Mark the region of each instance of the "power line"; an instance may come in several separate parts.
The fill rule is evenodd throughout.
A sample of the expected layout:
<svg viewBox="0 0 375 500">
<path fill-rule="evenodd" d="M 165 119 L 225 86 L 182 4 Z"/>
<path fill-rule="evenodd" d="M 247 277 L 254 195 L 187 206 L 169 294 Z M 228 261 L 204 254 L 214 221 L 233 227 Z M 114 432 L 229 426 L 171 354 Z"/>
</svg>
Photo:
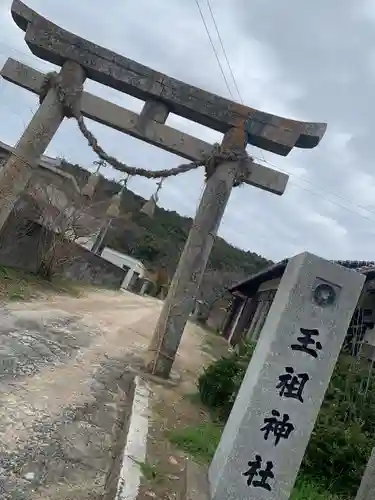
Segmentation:
<svg viewBox="0 0 375 500">
<path fill-rule="evenodd" d="M 316 183 L 313 182 L 297 174 L 292 173 L 286 170 L 276 166 L 276 165 L 264 159 L 262 161 L 260 158 L 254 157 L 254 158 L 264 162 L 265 163 L 274 168 L 291 176 L 296 177 L 309 184 L 327 193 L 351 204 L 362 210 L 364 210 L 375 215 L 375 211 L 372 210 L 349 199 L 345 197 L 339 193 L 336 193 L 325 188 Z M 342 206 L 339 203 L 338 206 Z"/>
<path fill-rule="evenodd" d="M 309 189 L 302 186 L 292 181 L 292 185 L 293 184 L 300 189 L 301 189 L 310 193 L 330 203 L 350 212 L 354 214 L 375 224 L 375 220 L 371 218 L 357 212 L 345 206 L 334 201 L 329 198 L 322 196 L 321 194 Z M 375 214 L 375 212 L 372 212 L 367 209 L 363 209 L 371 213 Z"/>
<path fill-rule="evenodd" d="M 275 165 L 268 161 L 264 162 L 291 176 L 299 178 L 305 182 L 317 187 L 322 190 L 343 200 L 355 206 L 360 209 L 368 212 L 375 215 L 375 213 L 367 208 L 357 204 L 354 202 L 338 194 L 332 192 L 310 181 L 306 180 L 302 177 L 275 166 Z M 373 223 L 375 223 L 375 220 L 371 218 L 357 212 L 351 209 L 328 198 L 323 196 L 319 193 L 300 185 L 293 180 L 291 183 L 298 188 L 310 193 L 330 203 L 339 207 Z M 22 118 L 20 114 L 14 111 L 7 106 L 5 106 L 11 113 Z M 200 199 L 203 193 L 204 186 L 202 186 Z M 0 105 L 5 105 L 0 102 Z M 26 160 L 18 158 L 24 161 Z"/>
<path fill-rule="evenodd" d="M 210 0 L 206 0 L 216 31 L 218 36 L 227 65 L 231 74 L 232 79 L 236 89 L 239 97 L 242 104 L 244 104 L 242 97 L 229 60 L 216 20 L 210 2 Z M 234 100 L 233 95 L 229 87 L 228 82 L 226 78 L 217 52 L 212 39 L 208 30 L 207 24 L 204 18 L 203 13 L 199 5 L 198 0 L 196 2 L 200 12 L 202 20 L 204 24 L 211 43 L 213 49 L 220 68 L 232 99 Z M 262 157 L 264 161 L 266 161 L 265 156 L 262 149 L 258 148 Z"/>
<path fill-rule="evenodd" d="M 45 61 L 35 56 L 31 53 L 28 53 L 17 48 L 13 47 L 2 40 L 0 40 L 0 46 L 2 46 L 9 50 L 16 52 L 33 60 L 33 61 L 37 61 L 37 62 L 46 66 L 50 64 Z M 0 49 L 0 53 L 1 53 L 9 58 L 9 54 L 1 50 Z"/>
<path fill-rule="evenodd" d="M 237 93 L 242 104 L 244 104 L 237 82 L 228 57 L 227 54 L 221 35 L 216 21 L 210 1 L 211 0 L 206 0 L 207 5 L 211 15 L 215 28 L 217 34 L 219 39 L 224 56 L 228 67 L 231 74 L 232 80 L 236 89 Z"/>
<path fill-rule="evenodd" d="M 210 12 L 213 23 L 215 27 L 216 32 L 219 39 L 224 56 L 228 67 L 231 74 L 232 79 L 241 103 L 244 104 L 244 100 L 243 99 L 238 85 L 231 65 L 229 60 L 219 28 L 211 5 L 210 0 L 206 0 L 207 5 Z M 262 157 L 264 162 L 266 159 L 263 150 L 258 148 Z M 202 11 L 201 14 L 203 16 Z M 231 93 L 232 99 L 233 97 Z"/>
<path fill-rule="evenodd" d="M 230 87 L 224 71 L 217 51 L 210 33 L 206 22 L 201 8 L 198 0 L 195 0 L 197 6 L 203 23 L 207 34 L 209 39 L 216 58 L 219 67 L 226 85 L 230 95 L 234 101 L 234 97 Z"/>
<path fill-rule="evenodd" d="M 293 177 L 296 177 L 309 184 L 354 206 L 371 214 L 375 215 L 375 211 L 370 210 L 370 209 L 348 199 L 338 193 L 329 190 L 297 174 L 293 174 L 288 171 L 277 166 L 271 162 L 265 159 L 263 152 L 260 148 L 260 152 L 263 158 L 257 158 L 255 155 L 254 158 L 264 162 L 266 164 Z M 374 220 L 347 207 L 317 193 L 298 184 L 294 180 L 292 182 L 295 186 L 327 201 L 332 204 L 337 206 L 369 221 L 375 223 L 375 220 Z M 223 75 L 224 80 L 233 99 L 233 96 L 231 91 L 217 52 L 210 34 L 200 6 L 198 0 L 196 0 L 197 5 L 203 22 L 210 40 L 213 49 L 219 66 Z M 221 41 L 221 45 L 229 68 L 231 69 L 228 57 L 227 57 L 220 33 L 210 4 L 210 0 L 206 0 L 210 10 L 211 14 L 218 36 Z M 31 54 L 29 54 L 13 47 L 2 41 L 0 41 L 0 45 L 19 53 L 31 59 L 41 62 L 41 60 Z M 0 105 L 6 108 L 13 114 L 23 119 L 21 115 L 13 110 L 5 103 L 1 102 Z M 233 72 L 231 72 L 234 83 L 235 79 Z M 239 96 L 241 97 L 239 90 L 237 89 Z M 0 50 L 0 53 L 7 54 Z M 30 109 L 30 111 L 35 112 Z"/>
</svg>

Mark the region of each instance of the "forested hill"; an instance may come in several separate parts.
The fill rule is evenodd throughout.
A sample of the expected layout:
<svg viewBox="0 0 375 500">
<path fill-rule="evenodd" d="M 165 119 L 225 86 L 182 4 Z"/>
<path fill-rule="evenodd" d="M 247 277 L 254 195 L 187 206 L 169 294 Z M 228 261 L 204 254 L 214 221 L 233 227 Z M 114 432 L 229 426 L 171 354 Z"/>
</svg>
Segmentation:
<svg viewBox="0 0 375 500">
<path fill-rule="evenodd" d="M 170 211 L 157 207 L 153 219 L 139 212 L 146 200 L 127 189 L 123 194 L 121 209 L 122 214 L 132 213 L 132 219 L 128 221 L 117 221 L 107 240 L 106 244 L 119 251 L 131 254 L 153 267 L 166 266 L 170 272 L 174 271 L 188 234 L 192 222 L 191 218 L 183 217 L 174 211 Z M 266 259 L 252 252 L 240 250 L 229 244 L 223 238 L 217 238 L 210 258 L 209 267 L 210 271 L 220 271 L 233 275 L 234 280 L 253 273 L 270 264 Z M 107 199 L 120 189 L 119 184 L 101 177 L 92 205 L 93 210 L 99 205 L 103 211 L 103 205 L 100 201 Z M 79 185 L 83 186 L 87 181 L 89 172 L 79 166 L 64 162 L 63 168 L 75 176 Z"/>
</svg>

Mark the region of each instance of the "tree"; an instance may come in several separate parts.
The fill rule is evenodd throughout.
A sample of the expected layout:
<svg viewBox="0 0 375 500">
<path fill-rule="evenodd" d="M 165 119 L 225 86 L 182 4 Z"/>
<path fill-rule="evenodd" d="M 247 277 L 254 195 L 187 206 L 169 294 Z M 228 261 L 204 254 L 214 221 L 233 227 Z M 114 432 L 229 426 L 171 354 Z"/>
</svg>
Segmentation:
<svg viewBox="0 0 375 500">
<path fill-rule="evenodd" d="M 205 323 L 213 310 L 218 304 L 221 307 L 226 307 L 229 303 L 231 299 L 231 295 L 228 291 L 229 287 L 244 278 L 244 273 L 239 272 L 215 270 L 216 269 L 208 269 L 204 274 L 199 290 L 197 299 L 201 302 L 200 308 L 197 320 L 203 323 Z"/>
<path fill-rule="evenodd" d="M 51 279 L 57 270 L 74 259 L 76 254 L 74 244 L 78 242 L 84 244 L 99 228 L 104 219 L 93 215 L 92 203 L 77 193 L 69 199 L 63 191 L 51 185 L 36 182 L 27 190 L 28 212 L 30 218 L 41 225 L 42 229 L 39 245 L 39 261 L 38 274 L 47 279 Z"/>
<path fill-rule="evenodd" d="M 181 216 L 174 211 L 169 211 L 157 206 L 153 219 L 139 212 L 146 200 L 126 188 L 121 201 L 121 214 L 133 213 L 131 224 L 129 222 L 125 235 L 123 224 L 113 224 L 114 228 L 108 243 L 115 250 L 125 253 L 130 253 L 147 264 L 161 264 L 167 267 L 171 276 L 175 269 L 189 232 L 192 222 L 191 218 Z M 232 272 L 245 277 L 267 267 L 271 262 L 252 252 L 244 251 L 229 244 L 224 239 L 217 237 L 209 261 L 209 268 L 213 271 Z M 93 198 L 94 204 L 105 201 L 121 188 L 114 181 L 101 177 Z M 89 172 L 78 165 L 73 165 L 63 161 L 62 168 L 76 178 L 78 185 L 82 187 L 87 181 Z M 146 247 L 151 247 L 150 254 Z M 146 234 L 149 239 L 145 239 Z M 148 258 L 152 259 L 148 263 Z"/>
</svg>

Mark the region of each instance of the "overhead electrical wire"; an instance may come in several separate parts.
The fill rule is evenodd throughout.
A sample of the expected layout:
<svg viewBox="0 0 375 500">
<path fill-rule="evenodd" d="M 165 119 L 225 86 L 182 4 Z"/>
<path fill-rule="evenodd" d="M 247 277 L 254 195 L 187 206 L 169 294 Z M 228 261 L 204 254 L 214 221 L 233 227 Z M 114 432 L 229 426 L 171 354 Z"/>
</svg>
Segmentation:
<svg viewBox="0 0 375 500">
<path fill-rule="evenodd" d="M 198 0 L 195 0 L 197 6 L 204 26 L 210 42 L 217 61 L 219 67 L 227 88 L 230 95 L 234 101 L 234 97 L 228 81 L 221 63 L 219 56 L 212 38 L 210 33 L 200 5 Z"/>
<path fill-rule="evenodd" d="M 224 44 L 213 10 L 211 5 L 210 0 L 206 0 L 207 5 L 222 49 L 227 65 L 231 75 L 232 80 L 236 89 L 240 101 L 243 105 L 244 102 L 231 65 Z M 207 24 L 204 17 L 203 12 L 197 0 L 195 0 L 197 4 L 202 20 L 211 44 L 213 50 L 222 74 L 227 87 L 232 98 L 234 100 L 233 94 L 230 88 L 223 68 L 217 51 L 212 38 L 209 32 Z M 255 148 L 259 149 L 261 156 L 265 162 L 266 160 L 264 153 L 261 148 Z"/>
<path fill-rule="evenodd" d="M 263 150 L 258 148 L 262 157 L 256 159 L 262 161 L 270 166 L 291 176 L 298 177 L 303 181 L 319 188 L 327 193 L 343 200 L 344 201 L 353 205 L 360 209 L 375 215 L 375 211 L 373 211 L 348 199 L 341 195 L 333 192 L 296 174 L 292 174 L 286 170 L 278 167 L 266 159 Z M 238 95 L 242 104 L 244 103 L 231 65 L 224 44 L 211 4 L 210 0 L 206 0 L 207 5 L 224 55 L 230 74 Z M 196 0 L 203 22 L 217 58 L 219 57 L 208 30 L 207 24 L 205 21 L 203 13 L 198 3 L 198 0 Z M 334 202 L 327 198 L 324 199 L 344 209 L 352 212 L 367 219 L 372 221 L 372 219 L 357 213 L 345 206 Z M 306 191 L 317 194 L 310 190 L 293 182 L 293 184 Z M 223 73 L 223 69 L 220 62 L 219 63 L 220 67 Z M 228 86 L 226 78 L 225 81 Z"/>
<path fill-rule="evenodd" d="M 243 103 L 244 103 L 233 71 L 224 45 L 223 40 L 218 27 L 213 11 L 210 1 L 211 0 L 206 0 L 207 5 L 218 37 L 220 42 L 221 47 L 227 64 L 229 70 L 231 75 L 232 80 L 237 92 L 239 99 L 243 105 Z"/>
<path fill-rule="evenodd" d="M 275 165 L 271 162 L 265 159 L 262 150 L 260 149 L 263 158 L 253 157 L 276 169 L 287 174 L 293 178 L 297 178 L 325 192 L 330 195 L 334 196 L 354 206 L 371 214 L 375 215 L 375 212 L 368 208 L 360 205 L 338 193 L 329 190 L 297 174 L 292 173 Z M 326 201 L 373 223 L 375 223 L 375 220 L 345 206 L 329 198 L 323 196 L 317 192 L 300 185 L 293 179 L 290 183 L 298 188 L 317 196 Z M 40 62 L 39 59 L 32 55 L 10 46 L 6 43 L 0 40 L 0 46 L 8 48 L 25 56 Z M 0 103 L 0 105 L 7 109 L 11 113 L 22 118 L 23 118 L 20 114 L 11 109 L 9 106 L 4 103 Z M 200 12 L 206 28 L 207 24 L 204 20 L 203 13 L 199 5 L 198 0 L 196 2 Z M 229 87 L 228 80 L 225 78 L 226 85 Z M 219 65 L 223 71 L 221 64 L 219 58 Z M 4 52 L 0 50 L 4 55 L 9 55 Z M 214 43 L 210 36 L 210 40 Z M 218 55 L 215 48 L 215 53 Z M 206 30 L 208 32 L 208 26 Z"/>
<path fill-rule="evenodd" d="M 364 210 L 375 215 L 375 211 L 374 211 L 367 207 L 359 204 L 345 197 L 339 193 L 336 193 L 318 184 L 313 182 L 302 176 L 294 173 L 289 172 L 289 171 L 277 166 L 271 162 L 260 158 L 254 157 L 254 159 L 257 159 L 274 168 L 290 176 L 296 177 L 309 184 L 327 193 L 355 206 L 356 207 L 362 210 Z M 342 205 L 337 205 L 340 206 Z"/>
</svg>

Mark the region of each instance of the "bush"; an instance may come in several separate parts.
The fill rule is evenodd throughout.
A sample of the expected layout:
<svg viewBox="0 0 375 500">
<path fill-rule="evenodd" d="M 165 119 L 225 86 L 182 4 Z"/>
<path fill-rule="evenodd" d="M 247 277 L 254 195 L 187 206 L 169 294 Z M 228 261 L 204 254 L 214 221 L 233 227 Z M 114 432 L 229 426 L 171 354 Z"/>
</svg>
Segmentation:
<svg viewBox="0 0 375 500">
<path fill-rule="evenodd" d="M 302 472 L 304 476 L 319 480 L 332 493 L 354 494 L 358 487 L 363 471 L 375 442 L 375 377 L 370 363 L 363 359 L 357 359 L 345 354 L 341 354 L 335 369 L 312 434 L 302 465 Z M 210 408 L 214 409 L 224 422 L 228 417 L 238 392 L 254 349 L 254 345 L 245 345 L 227 358 L 222 358 L 210 365 L 200 377 L 198 386 L 202 402 Z"/>
<path fill-rule="evenodd" d="M 244 344 L 236 349 L 229 357 L 223 357 L 208 367 L 199 378 L 198 385 L 201 401 L 208 407 L 216 411 L 222 419 L 226 420 L 230 412 L 241 384 L 250 359 L 254 350 L 254 344 Z"/>
<path fill-rule="evenodd" d="M 322 478 L 332 492 L 354 494 L 359 485 L 366 464 L 375 443 L 375 380 L 371 364 L 363 359 L 357 359 L 345 354 L 341 354 L 333 374 L 322 405 L 304 458 L 303 467 L 304 473 Z"/>
<path fill-rule="evenodd" d="M 328 494 L 325 488 L 315 482 L 310 480 L 306 478 L 299 478 L 296 483 L 293 490 L 291 495 L 290 500 L 348 500 L 347 496 L 344 497 Z"/>
<path fill-rule="evenodd" d="M 232 359 L 228 359 L 222 358 L 212 365 L 209 366 L 199 378 L 198 387 L 202 402 L 211 409 L 218 410 L 221 416 L 225 418 L 229 415 L 232 405 L 231 397 L 235 392 L 235 385 L 234 380 L 238 377 L 239 367 Z"/>
</svg>

